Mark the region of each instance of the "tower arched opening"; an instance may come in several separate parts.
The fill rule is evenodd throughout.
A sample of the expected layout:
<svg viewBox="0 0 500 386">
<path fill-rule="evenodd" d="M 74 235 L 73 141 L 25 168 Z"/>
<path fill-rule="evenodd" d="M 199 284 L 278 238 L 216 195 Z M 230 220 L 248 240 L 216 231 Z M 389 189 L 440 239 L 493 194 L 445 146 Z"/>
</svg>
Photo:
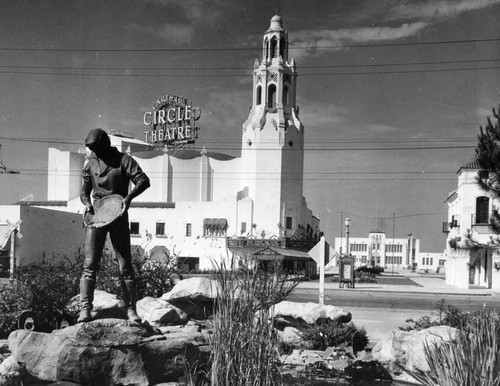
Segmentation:
<svg viewBox="0 0 500 386">
<path fill-rule="evenodd" d="M 274 84 L 270 84 L 268 87 L 267 103 L 267 107 L 271 109 L 275 109 L 276 107 L 276 85 Z"/>
</svg>

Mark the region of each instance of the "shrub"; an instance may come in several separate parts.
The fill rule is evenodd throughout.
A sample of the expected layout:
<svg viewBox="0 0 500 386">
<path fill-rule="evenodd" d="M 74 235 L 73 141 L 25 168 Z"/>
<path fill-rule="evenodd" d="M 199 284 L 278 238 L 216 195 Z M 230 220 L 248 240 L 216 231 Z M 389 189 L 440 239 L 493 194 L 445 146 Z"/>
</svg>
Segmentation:
<svg viewBox="0 0 500 386">
<path fill-rule="evenodd" d="M 212 385 L 225 386 L 252 385 L 281 385 L 282 381 L 278 366 L 277 337 L 273 329 L 272 317 L 269 309 L 272 304 L 285 298 L 299 282 L 289 281 L 287 274 L 282 271 L 280 266 L 276 266 L 273 272 L 245 268 L 246 264 L 239 269 L 229 270 L 223 265 L 217 266 L 214 277 L 218 285 L 218 289 L 213 319 L 213 329 L 211 379 Z"/>
<path fill-rule="evenodd" d="M 166 259 L 152 258 L 139 252 L 132 255 L 132 264 L 134 268 L 138 299 L 143 298 L 147 296 L 158 297 L 165 293 L 170 291 L 174 285 L 173 278 L 179 271 L 179 267 L 175 256 L 164 258 Z M 104 252 L 101 261 L 99 270 L 96 280 L 96 288 L 118 296 L 122 293 L 119 276 L 119 268 L 114 258 L 108 253 Z"/>
<path fill-rule="evenodd" d="M 62 255 L 54 254 L 40 262 L 18 268 L 14 279 L 11 284 L 0 290 L 0 337 L 6 337 L 12 331 L 17 328 L 17 319 L 23 310 L 33 311 L 37 317 L 39 330 L 48 332 L 57 327 L 57 320 L 62 314 L 67 312 L 66 306 L 71 298 L 79 293 L 79 283 L 82 272 L 84 257 L 78 249 L 70 259 L 72 252 Z M 176 257 L 163 260 L 156 260 L 140 254 L 134 254 L 132 261 L 136 275 L 137 290 L 138 298 L 149 296 L 158 297 L 172 288 L 174 275 L 177 271 Z M 96 288 L 120 296 L 121 291 L 118 266 L 110 254 L 104 251 L 96 281 Z"/>
<path fill-rule="evenodd" d="M 500 321 L 499 314 L 487 311 L 472 313 L 468 323 L 458 328 L 456 340 L 452 342 L 440 342 L 424 346 L 426 360 L 430 368 L 430 372 L 413 371 L 402 368 L 407 373 L 422 384 L 427 385 L 460 386 L 464 385 L 495 386 L 500 385 L 500 339 Z"/>
<path fill-rule="evenodd" d="M 30 310 L 35 312 L 40 331 L 50 331 L 56 327 L 57 319 L 65 310 L 66 305 L 71 297 L 78 293 L 79 283 L 78 279 L 81 273 L 81 265 L 83 258 L 78 250 L 73 259 L 68 258 L 68 255 L 60 255 L 54 254 L 41 262 L 18 268 L 16 276 L 11 285 L 5 287 L 0 294 L 0 327 L 3 335 L 8 335 L 16 326 L 18 317 L 23 310 Z"/>
<path fill-rule="evenodd" d="M 375 274 L 367 272 L 355 272 L 355 281 L 358 282 L 362 282 L 371 283 L 376 282 Z"/>
<path fill-rule="evenodd" d="M 357 272 L 363 272 L 370 273 L 375 275 L 379 275 L 380 273 L 384 272 L 384 268 L 380 266 L 361 266 L 356 269 Z"/>
<path fill-rule="evenodd" d="M 376 278 L 375 274 L 361 271 L 361 272 L 355 270 L 354 273 L 355 282 L 357 283 L 362 282 L 372 283 L 377 281 Z M 334 275 L 332 278 L 332 282 L 339 282 L 340 278 L 339 279 L 339 275 Z"/>
<path fill-rule="evenodd" d="M 444 325 L 456 328 L 466 325 L 474 318 L 474 313 L 468 313 L 448 304 L 446 307 L 444 299 L 443 299 L 438 302 L 436 307 L 437 311 L 437 315 L 433 317 L 428 315 L 424 315 L 416 320 L 410 318 L 405 321 L 412 324 L 404 327 L 399 327 L 400 330 L 409 331 L 415 330 L 419 331 L 434 326 L 439 326 Z"/>
<path fill-rule="evenodd" d="M 324 350 L 328 347 L 352 346 L 354 351 L 360 351 L 365 348 L 369 341 L 367 334 L 364 328 L 358 329 L 352 322 L 346 323 L 342 323 L 328 319 L 328 320 L 321 321 L 312 326 L 301 328 L 301 337 L 305 340 L 313 343 L 313 349 L 318 350 Z"/>
</svg>

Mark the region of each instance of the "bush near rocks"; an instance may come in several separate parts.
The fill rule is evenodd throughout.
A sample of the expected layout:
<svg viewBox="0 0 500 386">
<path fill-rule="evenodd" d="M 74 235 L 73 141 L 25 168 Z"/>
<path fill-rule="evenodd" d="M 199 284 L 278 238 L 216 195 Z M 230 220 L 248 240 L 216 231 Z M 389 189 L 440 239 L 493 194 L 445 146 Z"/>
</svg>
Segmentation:
<svg viewBox="0 0 500 386">
<path fill-rule="evenodd" d="M 342 347 L 351 346 L 354 352 L 363 351 L 369 342 L 365 328 L 358 329 L 352 322 L 346 323 L 342 323 L 336 320 L 324 320 L 307 327 L 300 329 L 300 334 L 304 340 L 312 343 L 313 350 L 325 350 L 329 347 Z"/>
<path fill-rule="evenodd" d="M 71 298 L 79 293 L 79 281 L 82 273 L 84 257 L 80 250 L 59 255 L 55 254 L 45 258 L 40 262 L 18 268 L 13 282 L 0 290 L 0 339 L 8 336 L 10 332 L 17 328 L 17 319 L 23 310 L 33 311 L 37 317 L 38 330 L 49 332 L 57 327 L 57 321 L 63 313 L 72 312 L 66 306 Z M 170 291 L 175 283 L 178 270 L 177 261 L 175 257 L 160 260 L 151 258 L 147 255 L 135 252 L 132 261 L 136 275 L 138 299 L 148 296 L 160 297 L 164 293 Z M 97 276 L 96 289 L 120 296 L 121 292 L 118 267 L 111 255 L 105 251 L 101 260 L 100 268 Z"/>
<path fill-rule="evenodd" d="M 425 315 L 415 320 L 410 318 L 405 321 L 408 325 L 399 327 L 399 330 L 406 331 L 410 331 L 415 330 L 419 331 L 434 326 L 440 326 L 444 325 L 456 328 L 464 328 L 466 329 L 478 319 L 489 316 L 489 312 L 484 310 L 480 311 L 468 312 L 463 311 L 456 307 L 450 305 L 446 305 L 444 300 L 440 300 L 437 304 L 436 309 L 437 311 L 435 316 Z"/>
<path fill-rule="evenodd" d="M 50 331 L 55 328 L 57 318 L 65 309 L 66 304 L 73 295 L 78 292 L 78 278 L 81 274 L 81 269 L 79 261 L 73 262 L 65 256 L 54 255 L 41 262 L 18 268 L 16 276 L 11 285 L 5 286 L 0 293 L 0 338 L 5 337 L 17 327 L 17 319 L 23 310 L 30 310 L 36 313 L 40 329 L 44 331 Z"/>
</svg>

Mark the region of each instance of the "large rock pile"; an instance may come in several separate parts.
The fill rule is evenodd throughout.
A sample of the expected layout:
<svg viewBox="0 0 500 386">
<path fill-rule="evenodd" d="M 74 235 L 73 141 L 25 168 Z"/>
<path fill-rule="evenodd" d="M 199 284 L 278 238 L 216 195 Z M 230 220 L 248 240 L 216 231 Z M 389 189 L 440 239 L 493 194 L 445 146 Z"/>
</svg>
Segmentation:
<svg viewBox="0 0 500 386">
<path fill-rule="evenodd" d="M 208 333 L 193 322 L 166 334 L 148 327 L 132 325 L 127 321 L 119 319 L 101 319 L 92 322 L 79 324 L 60 330 L 56 330 L 49 334 L 24 330 L 17 330 L 9 335 L 9 344 L 13 359 L 33 377 L 43 381 L 69 381 L 84 385 L 152 385 L 160 382 L 175 381 L 186 372 L 186 363 L 208 363 L 209 357 Z"/>
<path fill-rule="evenodd" d="M 124 319 L 126 314 L 123 304 L 118 298 L 101 291 L 96 291 L 93 313 L 95 320 L 47 333 L 24 330 L 14 331 L 8 338 L 9 350 L 3 350 L 0 366 L 0 386 L 16 384 L 39 384 L 43 382 L 71 382 L 82 385 L 153 385 L 165 382 L 175 382 L 194 369 L 208 366 L 210 355 L 210 318 L 217 291 L 216 282 L 205 278 L 192 278 L 178 282 L 172 290 L 160 298 L 147 297 L 137 302 L 137 312 L 143 321 L 143 325 L 133 325 Z M 350 347 L 330 347 L 325 351 L 315 351 L 310 342 L 305 341 L 300 330 L 325 321 L 344 323 L 351 322 L 351 313 L 333 306 L 283 301 L 273 306 L 270 310 L 279 339 L 294 351 L 289 355 L 284 355 L 280 359 L 284 369 L 310 372 L 315 369 L 354 378 L 375 379 L 390 379 L 392 375 L 401 376 L 400 364 L 411 369 L 427 370 L 422 345 L 439 335 L 444 340 L 453 338 L 448 328 L 433 328 L 423 332 L 393 332 L 387 340 L 380 342 L 371 353 L 362 351 L 357 353 Z M 73 299 L 72 306 L 76 304 L 79 299 Z"/>
<path fill-rule="evenodd" d="M 32 382 L 43 381 L 51 382 L 64 381 L 84 385 L 152 385 L 164 382 L 176 381 L 196 366 L 202 368 L 208 364 L 210 355 L 209 342 L 209 330 L 205 319 L 212 309 L 211 304 L 213 300 L 211 279 L 194 278 L 180 282 L 167 297 L 170 301 L 148 297 L 138 301 L 137 310 L 143 321 L 143 325 L 134 325 L 125 320 L 126 312 L 123 302 L 115 296 L 102 291 L 95 291 L 93 315 L 94 320 L 88 323 L 83 323 L 46 333 L 24 330 L 17 330 L 10 334 L 8 341 L 11 354 L 0 365 L 0 385 L 9 385 L 16 381 Z M 76 308 L 78 301 L 78 296 L 70 301 L 69 308 Z"/>
</svg>

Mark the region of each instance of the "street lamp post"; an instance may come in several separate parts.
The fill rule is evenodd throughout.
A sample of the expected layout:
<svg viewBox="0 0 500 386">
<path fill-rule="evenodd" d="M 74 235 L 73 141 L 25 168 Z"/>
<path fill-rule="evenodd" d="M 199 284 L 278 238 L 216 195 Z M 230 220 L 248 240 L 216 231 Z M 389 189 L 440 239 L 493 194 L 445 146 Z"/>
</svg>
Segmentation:
<svg viewBox="0 0 500 386">
<path fill-rule="evenodd" d="M 350 223 L 351 221 L 349 217 L 346 217 L 345 223 L 346 229 L 346 255 L 348 255 L 350 254 L 349 247 L 349 239 L 350 227 Z"/>
</svg>

